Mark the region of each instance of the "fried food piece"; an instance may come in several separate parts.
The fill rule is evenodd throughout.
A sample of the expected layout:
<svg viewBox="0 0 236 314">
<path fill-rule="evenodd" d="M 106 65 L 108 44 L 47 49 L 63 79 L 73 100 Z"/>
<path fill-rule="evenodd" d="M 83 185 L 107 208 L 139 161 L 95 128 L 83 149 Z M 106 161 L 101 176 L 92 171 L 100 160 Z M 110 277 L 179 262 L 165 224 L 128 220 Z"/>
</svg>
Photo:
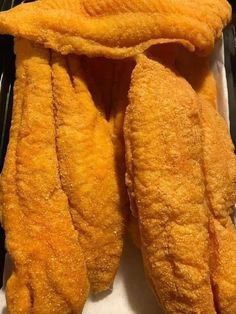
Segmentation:
<svg viewBox="0 0 236 314">
<path fill-rule="evenodd" d="M 212 219 L 210 223 L 213 241 L 212 245 L 215 249 L 212 256 L 212 279 L 216 305 L 219 313 L 224 314 L 229 314 L 236 313 L 236 247 L 236 234 L 235 227 L 232 222 L 229 217 L 224 226 L 215 219 Z"/>
<path fill-rule="evenodd" d="M 212 216 L 210 220 L 211 259 L 211 273 L 216 306 L 220 314 L 225 314 L 236 313 L 236 230 L 229 216 L 232 212 L 233 206 L 236 201 L 236 158 L 234 154 L 234 149 L 225 121 L 209 102 L 203 102 L 201 109 L 201 120 L 203 132 L 203 162 L 207 195 L 209 207 L 211 211 Z"/>
<path fill-rule="evenodd" d="M 215 218 L 223 225 L 227 224 L 229 215 L 232 214 L 232 208 L 236 200 L 236 161 L 234 153 L 234 148 L 225 121 L 215 109 L 207 102 L 203 102 L 201 108 L 201 120 L 203 132 L 203 141 L 204 169 L 206 180 L 206 189 L 210 207 Z"/>
<path fill-rule="evenodd" d="M 14 264 L 14 270 L 7 284 L 7 302 L 9 313 L 81 313 L 85 301 L 88 293 L 88 283 L 84 258 L 78 242 L 78 235 L 74 228 L 71 220 L 67 198 L 62 190 L 59 177 L 55 143 L 55 130 L 53 112 L 51 77 L 51 69 L 49 63 L 49 51 L 35 46 L 24 40 L 18 40 L 15 45 L 16 57 L 16 80 L 14 92 L 14 98 L 13 119 L 9 144 L 2 177 L 3 207 L 3 222 L 6 235 L 6 245 Z"/>
<path fill-rule="evenodd" d="M 174 43 L 168 43 L 166 44 L 161 44 L 150 47 L 146 52 L 146 55 L 152 59 L 157 61 L 161 63 L 169 68 L 174 69 L 175 67 L 175 60 L 177 52 L 178 48 L 179 50 L 178 44 Z M 136 246 L 137 248 L 141 249 L 141 243 L 139 227 L 138 222 L 138 215 L 136 206 L 133 198 L 131 196 L 130 199 L 130 203 L 131 213 L 128 220 L 128 231 L 131 238 L 133 242 Z M 127 167 L 131 166 L 131 164 L 127 164 Z M 131 170 L 127 172 L 131 172 Z M 125 153 L 128 154 L 128 152 Z"/>
<path fill-rule="evenodd" d="M 195 54 L 188 51 L 182 47 L 180 45 L 176 51 L 175 64 L 176 68 L 181 75 L 190 83 L 193 88 L 198 94 L 198 95 L 212 104 L 216 109 L 217 103 L 217 95 L 216 82 L 212 72 L 210 68 L 209 62 L 209 58 L 205 57 L 199 57 Z"/>
<path fill-rule="evenodd" d="M 123 211 L 125 206 L 123 196 L 120 192 L 119 179 L 119 174 L 116 167 L 115 152 L 109 124 L 97 108 L 89 92 L 79 61 L 79 57 L 73 56 L 69 58 L 54 54 L 52 67 L 53 71 L 54 98 L 56 109 L 57 139 L 57 146 L 61 177 L 63 188 L 69 199 L 71 207 L 71 213 L 74 225 L 79 233 L 79 240 L 85 256 L 92 291 L 96 293 L 108 289 L 111 285 L 118 268 L 123 245 L 124 221 Z"/>
<path fill-rule="evenodd" d="M 215 313 L 213 298 L 210 281 L 208 242 L 208 218 L 209 214 L 205 198 L 205 190 L 202 167 L 202 151 L 201 126 L 199 116 L 199 104 L 196 94 L 185 80 L 160 64 L 141 55 L 137 60 L 137 65 L 132 75 L 131 87 L 129 96 L 130 100 L 125 121 L 125 136 L 127 155 L 127 166 L 128 170 L 127 181 L 130 194 L 138 211 L 139 228 L 141 237 L 142 253 L 145 265 L 154 290 L 161 304 L 167 313 Z"/>
<path fill-rule="evenodd" d="M 124 181 L 125 168 L 123 126 L 125 111 L 128 104 L 128 93 L 130 84 L 131 74 L 135 64 L 134 60 L 127 59 L 123 60 L 116 60 L 106 59 L 102 57 L 93 58 L 81 57 L 81 63 L 89 90 L 96 106 L 109 123 L 112 141 L 115 148 L 116 156 L 116 165 L 121 168 L 118 172 L 121 178 L 119 182 Z M 125 184 L 120 184 L 120 186 L 125 186 Z"/>
<path fill-rule="evenodd" d="M 174 43 L 170 44 L 166 44 L 158 45 L 151 47 L 148 51 L 148 55 L 158 61 L 170 68 L 179 72 L 191 85 L 201 98 L 208 101 L 216 108 L 217 100 L 216 82 L 212 73 L 210 69 L 209 62 L 209 58 L 203 57 L 199 57 L 195 54 L 186 50 L 186 49 L 177 44 Z M 135 244 L 139 243 L 138 226 L 136 226 L 137 219 L 134 217 L 131 217 L 129 225 L 129 230 L 132 238 Z M 209 160 L 208 164 L 212 165 L 211 158 L 216 159 L 218 155 L 214 150 L 210 157 L 207 153 L 205 157 Z M 216 124 L 210 120 L 215 117 L 213 116 L 218 115 L 213 109 L 212 112 L 215 112 L 209 121 L 211 121 L 208 126 Z M 228 134 L 222 134 L 220 141 L 224 141 L 226 135 L 228 138 Z M 221 184 L 224 191 L 225 189 L 225 184 Z M 215 132 L 214 126 L 211 134 Z M 223 169 L 224 163 L 220 163 Z M 133 210 L 133 215 L 135 216 L 135 210 Z M 222 122 L 221 121 L 220 127 L 221 129 Z M 231 169 L 232 173 L 233 173 L 233 167 Z M 223 177 L 227 176 L 223 173 Z M 218 129 L 219 125 L 215 128 Z M 220 184 L 221 180 L 217 183 Z M 222 161 L 219 160 L 218 163 Z M 226 183 L 225 181 L 221 183 Z M 232 159 L 232 156 L 229 158 Z M 220 121 L 222 120 L 220 117 Z"/>
<path fill-rule="evenodd" d="M 202 0 L 200 6 L 198 0 L 151 0 L 147 1 L 139 0 L 105 0 L 101 1 L 93 0 L 76 0 L 58 1 L 40 0 L 33 3 L 22 4 L 8 11 L 0 14 L 0 32 L 29 39 L 38 42 L 63 54 L 73 53 L 78 54 L 85 54 L 89 56 L 104 56 L 114 58 L 122 58 L 139 54 L 154 44 L 166 42 L 179 42 L 192 51 L 196 49 L 200 54 L 207 54 L 212 50 L 215 40 L 221 36 L 222 30 L 231 19 L 231 8 L 226 0 Z"/>
<path fill-rule="evenodd" d="M 125 147 L 123 129 L 125 113 L 126 109 L 128 105 L 128 93 L 130 85 L 132 71 L 135 65 L 135 61 L 126 59 L 128 60 L 115 61 L 114 77 L 112 89 L 112 107 L 110 116 L 109 121 L 110 131 L 112 135 L 112 141 L 115 148 L 116 156 L 116 164 L 118 168 L 118 172 L 120 175 L 120 187 L 122 190 L 126 190 L 125 183 Z M 127 193 L 123 192 L 122 194 L 128 197 Z M 125 202 L 128 203 L 128 200 Z"/>
<path fill-rule="evenodd" d="M 209 67 L 209 61 L 205 58 L 200 58 L 179 47 L 179 54 L 176 60 L 176 65 L 180 73 L 187 79 L 203 100 L 201 102 L 201 121 L 203 133 L 203 161 L 208 203 L 212 216 L 210 220 L 211 262 L 211 272 L 216 306 L 220 313 L 230 314 L 231 313 L 236 313 L 236 278 L 235 274 L 236 264 L 236 232 L 235 227 L 229 217 L 232 213 L 233 206 L 236 201 L 236 161 L 234 153 L 234 149 L 225 121 L 215 109 L 216 105 L 216 86 L 215 81 Z"/>
<path fill-rule="evenodd" d="M 112 93 L 112 108 L 109 120 L 110 128 L 112 136 L 112 140 L 115 150 L 116 166 L 118 170 L 120 184 L 119 185 L 121 193 L 125 202 L 125 212 L 127 223 L 128 228 L 127 228 L 130 233 L 133 240 L 138 238 L 138 234 L 135 233 L 137 229 L 134 225 L 134 223 L 131 227 L 132 214 L 130 211 L 129 200 L 125 183 L 125 174 L 126 170 L 125 163 L 125 147 L 123 129 L 125 113 L 126 109 L 128 105 L 128 93 L 130 85 L 131 78 L 131 74 L 135 64 L 134 60 L 120 60 L 115 62 L 115 66 L 113 82 Z"/>
</svg>

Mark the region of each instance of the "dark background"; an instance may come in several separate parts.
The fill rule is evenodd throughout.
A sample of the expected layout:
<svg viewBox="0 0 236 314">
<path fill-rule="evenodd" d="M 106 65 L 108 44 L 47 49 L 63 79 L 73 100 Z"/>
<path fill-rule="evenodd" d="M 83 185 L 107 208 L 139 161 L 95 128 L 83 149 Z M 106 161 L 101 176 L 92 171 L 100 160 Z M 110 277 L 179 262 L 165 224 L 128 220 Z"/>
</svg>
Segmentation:
<svg viewBox="0 0 236 314">
<path fill-rule="evenodd" d="M 236 0 L 229 0 L 229 1 L 233 8 L 234 12 L 236 12 Z"/>
</svg>

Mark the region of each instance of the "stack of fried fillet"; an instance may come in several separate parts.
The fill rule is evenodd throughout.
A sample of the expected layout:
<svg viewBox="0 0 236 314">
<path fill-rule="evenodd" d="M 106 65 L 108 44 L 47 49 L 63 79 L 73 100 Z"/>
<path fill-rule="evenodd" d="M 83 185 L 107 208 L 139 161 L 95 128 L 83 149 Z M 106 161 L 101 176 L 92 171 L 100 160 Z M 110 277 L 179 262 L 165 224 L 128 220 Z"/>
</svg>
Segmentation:
<svg viewBox="0 0 236 314">
<path fill-rule="evenodd" d="M 6 234 L 6 245 L 14 263 L 14 270 L 7 284 L 7 304 L 10 313 L 81 313 L 89 291 L 96 293 L 109 289 L 118 267 L 122 249 L 125 229 L 129 229 L 142 252 L 146 273 L 158 300 L 166 313 L 200 314 L 207 313 L 236 314 L 236 232 L 230 216 L 236 199 L 236 159 L 226 124 L 217 111 L 216 85 L 209 67 L 209 55 L 231 16 L 230 5 L 224 0 L 130 0 L 73 0 L 61 1 L 39 0 L 33 3 L 24 4 L 0 14 L 0 33 L 15 35 L 16 73 L 13 115 L 10 140 L 1 181 L 2 221 Z M 131 210 L 129 214 L 128 193 Z"/>
</svg>

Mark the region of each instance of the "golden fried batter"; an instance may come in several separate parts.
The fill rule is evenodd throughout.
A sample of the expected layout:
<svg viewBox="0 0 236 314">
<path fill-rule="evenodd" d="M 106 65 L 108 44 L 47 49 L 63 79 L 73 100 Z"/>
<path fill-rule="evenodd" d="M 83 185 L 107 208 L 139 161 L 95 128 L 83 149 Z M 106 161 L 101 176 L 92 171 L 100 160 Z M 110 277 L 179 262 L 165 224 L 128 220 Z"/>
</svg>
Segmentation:
<svg viewBox="0 0 236 314">
<path fill-rule="evenodd" d="M 190 50 L 196 50 L 200 53 L 208 53 L 212 50 L 215 40 L 220 37 L 224 26 L 228 23 L 231 17 L 231 8 L 226 0 L 201 0 L 200 5 L 198 0 L 151 0 L 147 1 L 141 0 L 76 0 L 58 1 L 40 0 L 33 3 L 23 4 L 0 14 L 0 32 L 22 37 L 38 42 L 63 54 L 73 53 L 94 56 L 102 55 L 114 58 L 121 58 L 139 54 L 152 45 L 165 42 L 174 41 L 180 42 Z"/>
<path fill-rule="evenodd" d="M 115 64 L 114 76 L 112 90 L 112 107 L 110 116 L 109 121 L 110 131 L 112 135 L 112 141 L 115 148 L 116 156 L 116 167 L 118 168 L 118 172 L 120 176 L 120 189 L 125 191 L 121 194 L 126 195 L 126 201 L 128 204 L 128 196 L 126 191 L 125 182 L 125 149 L 123 129 L 124 119 L 125 113 L 128 103 L 128 93 L 130 85 L 131 75 L 133 69 L 136 63 L 132 60 L 123 60 L 121 61 L 116 61 Z"/>
<path fill-rule="evenodd" d="M 201 107 L 201 119 L 203 134 L 203 162 L 206 185 L 207 199 L 212 216 L 210 220 L 211 260 L 211 271 L 215 301 L 217 308 L 221 314 L 227 314 L 236 313 L 236 230 L 229 216 L 232 212 L 232 208 L 236 201 L 236 158 L 234 154 L 234 148 L 229 135 L 225 121 L 223 119 L 211 104 L 205 101 Z"/>
<path fill-rule="evenodd" d="M 210 223 L 212 235 L 212 243 L 214 250 L 212 256 L 212 278 L 213 286 L 215 297 L 216 306 L 218 313 L 223 314 L 231 314 L 236 313 L 236 246 L 236 232 L 235 227 L 232 222 L 230 218 L 229 218 L 223 227 L 216 219 L 212 219 Z"/>
<path fill-rule="evenodd" d="M 225 122 L 220 115 L 211 104 L 207 102 L 203 102 L 201 108 L 201 120 L 203 132 L 203 146 L 204 166 L 206 181 L 206 188 L 210 206 L 214 217 L 220 221 L 224 226 L 228 219 L 229 216 L 232 212 L 232 207 L 236 201 L 236 161 L 234 153 L 234 148 Z"/>
<path fill-rule="evenodd" d="M 2 177 L 3 203 L 3 222 L 6 235 L 6 245 L 14 264 L 14 270 L 7 284 L 7 302 L 9 313 L 81 313 L 85 301 L 88 293 L 88 284 L 84 258 L 78 242 L 78 235 L 72 224 L 67 199 L 61 188 L 58 171 L 55 142 L 55 133 L 53 113 L 51 78 L 51 69 L 49 63 L 49 52 L 44 49 L 32 46 L 28 41 L 18 40 L 15 47 L 16 55 L 16 80 L 14 92 L 14 98 L 13 119 L 10 140 Z"/>
<path fill-rule="evenodd" d="M 79 233 L 79 238 L 86 260 L 91 288 L 94 293 L 108 289 L 112 283 L 119 264 L 123 243 L 124 223 L 123 212 L 125 205 L 125 201 L 119 187 L 119 174 L 116 167 L 115 151 L 110 130 L 110 126 L 108 122 L 97 108 L 90 94 L 79 63 L 79 57 L 72 56 L 66 61 L 66 57 L 53 54 L 53 72 L 54 98 L 56 107 L 57 141 L 58 156 L 63 187 L 70 201 L 73 222 Z"/>
<path fill-rule="evenodd" d="M 236 267 L 236 230 L 229 216 L 236 201 L 236 161 L 234 153 L 234 148 L 229 135 L 225 121 L 223 119 L 215 109 L 216 105 L 216 85 L 212 74 L 209 69 L 208 60 L 205 58 L 200 58 L 180 47 L 176 61 L 176 65 L 178 70 L 190 83 L 193 87 L 204 100 L 201 103 L 201 118 L 203 134 L 203 154 L 204 170 L 208 203 L 213 216 L 210 220 L 211 239 L 211 267 L 213 287 L 216 305 L 220 313 L 236 313 L 236 277 L 235 273 Z"/>
<path fill-rule="evenodd" d="M 125 138 L 126 142 L 128 175 L 127 180 L 130 195 L 133 199 L 138 212 L 139 227 L 141 236 L 142 252 L 148 275 L 158 298 L 167 313 L 215 313 L 213 298 L 210 281 L 208 242 L 208 209 L 206 205 L 204 181 L 202 167 L 202 140 L 198 98 L 188 83 L 183 79 L 162 65 L 141 55 L 137 61 L 137 65 L 132 75 L 130 95 L 130 101 L 125 122 Z"/>
<path fill-rule="evenodd" d="M 126 205 L 127 229 L 130 234 L 133 241 L 137 244 L 139 239 L 138 230 L 135 219 L 133 218 L 132 214 L 129 209 L 129 203 L 127 191 L 125 185 L 125 173 L 126 169 L 125 164 L 125 149 L 123 129 L 124 119 L 125 113 L 128 103 L 128 93 L 130 85 L 131 75 L 133 69 L 135 65 L 134 60 L 130 60 L 125 60 L 115 62 L 115 67 L 113 84 L 112 93 L 112 109 L 109 121 L 111 129 L 112 135 L 113 143 L 115 147 L 116 155 L 116 163 L 119 170 L 120 178 L 120 189 L 122 192 L 124 198 L 126 198 Z"/>
<path fill-rule="evenodd" d="M 114 147 L 117 172 L 120 178 L 119 183 L 120 190 L 123 190 L 122 195 L 126 196 L 124 179 L 125 173 L 125 157 L 123 131 L 123 126 L 125 111 L 128 104 L 128 94 L 130 83 L 131 74 L 135 64 L 134 60 L 127 59 L 123 60 L 116 60 L 106 59 L 102 57 L 92 58 L 82 57 L 81 62 L 89 89 L 96 106 L 104 117 L 108 120 L 109 123 L 111 136 Z"/>
</svg>

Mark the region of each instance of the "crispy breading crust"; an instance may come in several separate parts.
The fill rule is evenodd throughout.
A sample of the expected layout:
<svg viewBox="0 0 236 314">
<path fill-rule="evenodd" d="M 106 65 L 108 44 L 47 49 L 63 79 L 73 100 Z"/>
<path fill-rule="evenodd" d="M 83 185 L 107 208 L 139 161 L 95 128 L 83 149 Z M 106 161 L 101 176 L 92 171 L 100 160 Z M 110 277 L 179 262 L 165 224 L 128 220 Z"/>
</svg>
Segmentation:
<svg viewBox="0 0 236 314">
<path fill-rule="evenodd" d="M 2 177 L 3 201 L 3 222 L 6 235 L 6 245 L 14 264 L 14 270 L 7 284 L 6 296 L 9 313 L 80 313 L 87 297 L 89 287 L 83 254 L 78 242 L 78 235 L 73 226 L 69 212 L 69 208 L 66 196 L 62 190 L 59 177 L 55 143 L 55 132 L 53 110 L 51 76 L 51 68 L 49 64 L 49 53 L 46 49 L 35 47 L 26 40 L 18 40 L 15 45 L 16 59 L 16 79 L 14 93 L 13 118 L 10 139 Z"/>
<path fill-rule="evenodd" d="M 203 134 L 203 160 L 206 189 L 207 202 L 211 213 L 209 222 L 210 238 L 210 250 L 211 254 L 210 267 L 216 307 L 220 314 L 227 314 L 236 313 L 236 230 L 230 217 L 232 213 L 233 207 L 236 201 L 236 158 L 234 152 L 234 148 L 225 122 L 212 105 L 212 104 L 206 101 L 202 101 L 200 115 Z"/>
<path fill-rule="evenodd" d="M 185 80 L 158 63 L 148 59 L 144 56 L 140 56 L 132 76 L 129 105 L 125 124 L 125 136 L 127 153 L 128 175 L 128 182 L 130 195 L 134 200 L 137 207 L 143 257 L 147 272 L 157 296 L 167 313 L 215 313 L 211 288 L 209 267 L 208 218 L 209 214 L 205 198 L 205 190 L 202 167 L 202 156 L 201 129 L 198 98 L 190 86 Z"/>
<path fill-rule="evenodd" d="M 97 56 L 101 55 L 113 58 L 122 58 L 139 54 L 154 44 L 174 41 L 179 42 L 191 50 L 196 50 L 200 53 L 207 54 L 212 50 L 215 40 L 221 36 L 222 30 L 231 18 L 231 8 L 226 0 L 201 0 L 200 6 L 198 0 L 151 0 L 147 1 L 139 0 L 104 0 L 100 1 L 94 0 L 78 0 L 56 1 L 40 0 L 34 3 L 23 4 L 0 14 L 0 33 L 11 34 L 17 37 L 23 37 L 42 44 L 63 54 L 73 53 L 78 54 L 85 54 L 91 56 Z"/>
<path fill-rule="evenodd" d="M 234 154 L 234 148 L 225 122 L 216 110 L 216 99 L 215 90 L 207 64 L 207 60 L 198 60 L 197 65 L 193 65 L 194 57 L 187 54 L 187 60 L 181 60 L 177 70 L 184 73 L 199 95 L 195 94 L 189 85 L 173 71 L 173 61 L 170 62 L 171 70 L 158 63 L 141 56 L 133 73 L 130 95 L 130 102 L 126 118 L 125 129 L 127 169 L 127 183 L 135 214 L 138 219 L 144 261 L 155 292 L 167 313 L 208 313 L 213 312 L 228 314 L 236 312 L 236 231 L 230 217 L 233 206 L 236 201 L 236 158 Z M 199 223 L 194 220 L 200 215 L 193 213 L 189 223 L 189 216 L 194 208 L 193 197 L 190 207 L 185 204 L 185 213 L 183 205 L 184 194 L 179 198 L 179 191 L 188 193 L 189 198 L 194 195 L 189 188 L 195 183 L 195 193 L 199 193 L 196 173 L 191 170 L 187 173 L 186 168 L 194 156 L 198 148 L 198 159 L 194 163 L 200 165 L 203 207 L 206 215 L 202 217 L 202 227 L 205 226 L 205 238 L 199 238 L 199 231 L 195 236 L 201 243 L 196 244 L 192 238 Z M 215 301 L 210 308 L 204 308 L 203 303 L 199 300 L 197 305 L 190 301 L 192 309 L 186 307 L 187 300 L 193 298 L 195 281 L 188 288 L 188 293 L 182 293 L 182 286 L 186 284 L 185 276 L 193 277 L 190 271 L 195 267 L 201 268 L 204 264 L 210 281 L 209 288 Z M 204 239 L 207 244 L 208 260 L 204 259 L 204 253 L 200 258 L 197 245 L 203 245 Z M 172 263 L 172 273 L 167 277 L 168 263 Z M 195 248 L 190 257 L 186 252 L 188 248 L 190 252 L 192 245 Z M 195 80 L 190 74 L 195 75 L 194 68 L 199 65 Z M 172 177 L 167 179 L 165 174 L 172 173 Z M 192 176 L 192 182 L 187 182 L 188 176 Z M 178 182 L 182 182 L 179 188 L 174 188 Z M 178 282 L 180 274 L 183 282 Z M 185 112 L 181 111 L 181 107 L 185 107 Z M 191 110 L 188 106 L 192 101 Z M 171 219 L 171 228 L 168 227 Z M 184 127 L 186 135 L 182 132 Z M 187 264 L 185 258 L 189 257 Z M 203 260 L 199 264 L 195 262 Z M 160 270 L 156 270 L 158 264 Z"/>
<path fill-rule="evenodd" d="M 57 149 L 63 188 L 69 198 L 73 222 L 79 233 L 79 240 L 85 256 L 92 291 L 96 293 L 108 289 L 111 285 L 118 268 L 123 245 L 123 237 L 125 224 L 124 215 L 125 204 L 124 189 L 120 190 L 120 174 L 116 164 L 116 155 L 109 123 L 97 108 L 90 93 L 80 64 L 79 57 L 70 55 L 69 59 L 60 55 L 53 54 L 52 62 L 54 99 L 56 111 L 57 139 Z"/>
</svg>

